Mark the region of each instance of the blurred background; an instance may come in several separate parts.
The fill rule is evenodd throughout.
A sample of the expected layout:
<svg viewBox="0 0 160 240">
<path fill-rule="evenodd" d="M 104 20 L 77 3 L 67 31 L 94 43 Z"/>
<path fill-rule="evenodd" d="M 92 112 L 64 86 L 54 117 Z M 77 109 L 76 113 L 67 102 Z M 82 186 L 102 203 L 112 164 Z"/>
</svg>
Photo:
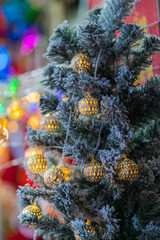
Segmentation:
<svg viewBox="0 0 160 240">
<path fill-rule="evenodd" d="M 23 185 L 29 182 L 32 186 L 32 182 L 28 181 L 27 177 L 23 168 L 23 162 L 25 153 L 28 147 L 25 140 L 26 126 L 31 126 L 37 130 L 40 124 L 41 116 L 38 106 L 39 96 L 39 92 L 42 92 L 42 87 L 40 84 L 43 68 L 47 63 L 43 56 L 46 51 L 49 37 L 53 31 L 63 20 L 67 19 L 71 25 L 77 24 L 78 22 L 83 23 L 83 19 L 86 11 L 97 6 L 102 8 L 104 0 L 4 0 L 0 0 L 0 240 L 26 240 L 33 239 L 33 233 L 32 229 L 19 225 L 17 217 L 18 213 L 18 203 L 16 193 L 18 185 Z M 160 32 L 160 0 L 143 0 L 136 5 L 136 10 L 133 15 L 126 20 L 128 22 L 135 22 L 142 26 L 147 26 L 145 30 L 147 34 L 153 34 L 159 36 Z M 160 74 L 160 55 L 153 55 L 153 65 L 139 76 L 138 82 L 144 84 L 145 80 L 156 74 Z M 61 97 L 62 93 L 58 95 Z"/>
</svg>

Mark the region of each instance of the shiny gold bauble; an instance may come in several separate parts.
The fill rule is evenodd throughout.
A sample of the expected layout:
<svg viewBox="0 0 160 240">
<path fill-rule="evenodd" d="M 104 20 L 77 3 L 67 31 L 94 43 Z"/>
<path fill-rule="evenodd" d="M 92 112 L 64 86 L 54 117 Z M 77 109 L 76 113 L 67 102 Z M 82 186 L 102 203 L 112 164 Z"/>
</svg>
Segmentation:
<svg viewBox="0 0 160 240">
<path fill-rule="evenodd" d="M 71 171 L 71 170 L 65 167 L 63 167 L 62 170 L 64 174 L 65 181 L 68 181 L 70 179 Z"/>
<path fill-rule="evenodd" d="M 122 180 L 131 180 L 135 179 L 138 175 L 138 166 L 134 161 L 129 159 L 130 158 L 126 158 L 121 162 L 119 163 L 118 168 L 118 177 Z"/>
<path fill-rule="evenodd" d="M 49 113 L 47 114 L 42 118 L 41 123 L 41 129 L 46 131 L 49 132 L 54 132 L 60 128 L 59 120 L 56 118 L 56 114 L 53 114 Z"/>
<path fill-rule="evenodd" d="M 65 176 L 63 170 L 61 168 L 55 167 L 56 168 L 51 168 L 47 170 L 44 176 L 44 181 L 46 185 L 50 188 L 51 188 L 65 181 Z"/>
<path fill-rule="evenodd" d="M 42 150 L 39 148 L 33 148 L 29 147 L 25 152 L 25 156 L 24 154 L 26 160 L 27 159 L 28 159 L 33 156 L 37 154 L 38 155 L 42 155 Z"/>
<path fill-rule="evenodd" d="M 30 205 L 26 207 L 25 207 L 22 212 L 22 215 L 29 217 L 33 218 L 31 217 L 34 216 L 38 218 L 39 220 L 42 216 L 41 210 L 38 206 L 34 205 Z"/>
<path fill-rule="evenodd" d="M 73 57 L 71 61 L 71 65 L 72 69 L 76 72 L 82 71 L 83 73 L 87 73 L 90 68 L 90 66 L 91 64 L 88 56 L 82 53 L 79 54 Z"/>
<path fill-rule="evenodd" d="M 101 163 L 97 162 L 94 160 L 93 159 L 90 163 L 86 164 L 85 168 L 84 169 L 84 174 L 87 180 L 91 182 L 99 182 L 103 179 L 105 172 L 104 168 Z"/>
<path fill-rule="evenodd" d="M 88 94 L 87 96 L 83 98 L 79 101 L 79 105 L 78 107 L 79 111 L 83 116 L 90 117 L 96 115 L 99 109 L 98 101 L 93 97 L 92 97 Z"/>
<path fill-rule="evenodd" d="M 0 145 L 1 145 L 7 142 L 8 140 L 8 135 L 9 137 L 8 132 L 8 131 L 4 126 L 0 125 Z"/>
<path fill-rule="evenodd" d="M 37 174 L 43 173 L 47 168 L 47 161 L 45 157 L 43 155 L 39 154 L 36 154 L 32 156 L 28 159 L 27 164 L 28 168 L 32 173 Z"/>
</svg>

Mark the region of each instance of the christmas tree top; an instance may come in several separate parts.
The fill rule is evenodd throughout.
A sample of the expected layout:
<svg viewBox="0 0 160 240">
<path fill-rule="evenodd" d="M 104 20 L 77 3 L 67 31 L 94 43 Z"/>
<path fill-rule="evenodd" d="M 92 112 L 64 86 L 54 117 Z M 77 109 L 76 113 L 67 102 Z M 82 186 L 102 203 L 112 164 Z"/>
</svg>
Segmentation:
<svg viewBox="0 0 160 240">
<path fill-rule="evenodd" d="M 28 185 L 21 187 L 18 193 L 23 210 L 20 216 L 20 222 L 33 228 L 45 239 L 72 240 L 76 239 L 119 240 L 160 240 L 159 208 L 160 170 L 160 149 L 159 145 L 160 137 L 159 133 L 160 129 L 160 76 L 152 77 L 142 86 L 136 83 L 140 73 L 152 64 L 152 55 L 160 51 L 160 40 L 157 36 L 145 35 L 143 28 L 134 24 L 129 24 L 124 21 L 134 10 L 135 0 L 106 0 L 103 8 L 98 8 L 88 12 L 86 20 L 82 25 L 70 27 L 66 21 L 56 29 L 51 37 L 46 57 L 51 63 L 45 68 L 42 83 L 47 89 L 40 99 L 40 107 L 43 115 L 44 115 L 40 130 L 28 129 L 27 138 L 30 146 L 36 148 L 24 162 L 29 175 L 39 187 L 33 188 Z M 65 97 L 58 99 L 55 92 L 62 91 Z M 73 159 L 72 165 L 68 164 L 68 158 Z"/>
</svg>

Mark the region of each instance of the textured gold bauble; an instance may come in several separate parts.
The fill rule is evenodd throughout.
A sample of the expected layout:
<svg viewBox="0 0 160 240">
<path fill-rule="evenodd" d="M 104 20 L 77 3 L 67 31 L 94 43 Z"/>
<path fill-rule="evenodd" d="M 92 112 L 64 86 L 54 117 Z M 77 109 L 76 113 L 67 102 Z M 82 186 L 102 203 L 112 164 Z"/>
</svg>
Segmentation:
<svg viewBox="0 0 160 240">
<path fill-rule="evenodd" d="M 82 53 L 81 53 L 77 55 L 72 58 L 71 62 L 71 66 L 73 70 L 77 72 L 82 71 L 83 73 L 87 73 L 90 68 L 91 62 L 90 64 L 90 60 L 88 56 Z"/>
<path fill-rule="evenodd" d="M 28 159 L 27 165 L 29 170 L 33 173 L 35 174 L 39 174 L 44 172 L 47 168 L 47 161 L 45 157 L 43 155 L 39 154 L 36 154 L 34 155 Z"/>
<path fill-rule="evenodd" d="M 38 148 L 33 148 L 29 147 L 25 152 L 25 156 L 24 154 L 25 158 L 25 159 L 29 159 L 31 157 L 35 155 L 42 155 L 42 149 Z"/>
<path fill-rule="evenodd" d="M 95 235 L 95 230 L 93 226 L 91 224 L 90 220 L 87 220 L 85 224 L 87 225 L 87 232 L 90 233 L 94 233 Z"/>
<path fill-rule="evenodd" d="M 38 206 L 34 205 L 30 205 L 26 207 L 25 207 L 22 212 L 22 215 L 24 215 L 28 217 L 30 217 L 34 216 L 38 218 L 39 220 L 42 216 L 41 210 Z"/>
<path fill-rule="evenodd" d="M 78 234 L 76 232 L 75 234 L 75 239 L 78 240 L 82 240 Z"/>
<path fill-rule="evenodd" d="M 64 174 L 65 181 L 68 181 L 70 179 L 71 171 L 69 168 L 65 167 L 63 167 L 62 170 Z"/>
<path fill-rule="evenodd" d="M 59 120 L 56 118 L 56 114 L 52 114 L 50 113 L 48 114 L 47 114 L 42 118 L 41 123 L 41 129 L 46 131 L 49 132 L 54 132 L 60 128 Z"/>
<path fill-rule="evenodd" d="M 88 220 L 85 222 L 87 230 L 88 233 L 92 233 L 95 234 L 95 230 L 93 226 L 91 224 L 90 220 Z M 75 239 L 78 240 L 82 240 L 82 238 L 77 234 L 79 233 L 75 233 Z"/>
<path fill-rule="evenodd" d="M 79 105 L 78 108 L 80 113 L 84 116 L 88 117 L 96 115 L 99 109 L 98 101 L 94 98 L 92 97 L 88 94 L 87 96 L 83 98 L 79 101 Z"/>
<path fill-rule="evenodd" d="M 101 163 L 94 161 L 96 160 L 92 160 L 90 163 L 86 164 L 85 168 L 84 169 L 84 174 L 87 180 L 91 182 L 99 182 L 103 179 L 105 172 L 104 168 Z"/>
<path fill-rule="evenodd" d="M 44 181 L 46 185 L 50 188 L 51 188 L 57 185 L 61 182 L 64 182 L 65 180 L 65 176 L 63 170 L 61 168 L 55 167 L 57 168 L 51 168 L 47 170 L 44 176 Z"/>
<path fill-rule="evenodd" d="M 127 158 L 126 158 L 121 162 L 119 163 L 118 168 L 118 177 L 123 180 L 131 180 L 135 179 L 138 175 L 138 166 L 134 161 Z"/>
<path fill-rule="evenodd" d="M 0 125 L 0 145 L 1 145 L 7 142 L 8 140 L 8 131 L 4 126 Z"/>
</svg>

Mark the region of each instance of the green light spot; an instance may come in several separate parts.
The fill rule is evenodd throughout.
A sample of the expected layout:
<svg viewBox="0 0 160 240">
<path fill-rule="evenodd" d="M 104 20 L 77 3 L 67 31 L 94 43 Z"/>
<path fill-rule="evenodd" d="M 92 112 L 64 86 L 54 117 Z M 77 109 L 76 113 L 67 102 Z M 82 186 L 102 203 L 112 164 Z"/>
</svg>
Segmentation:
<svg viewBox="0 0 160 240">
<path fill-rule="evenodd" d="M 52 166 L 51 164 L 51 168 L 55 168 L 55 167 L 54 163 Z"/>
<path fill-rule="evenodd" d="M 3 105 L 0 104 L 0 114 L 4 112 L 4 108 Z"/>
<path fill-rule="evenodd" d="M 15 93 L 16 92 L 18 87 L 19 87 L 19 80 L 17 78 L 13 78 L 9 84 L 9 92 L 11 93 Z"/>
</svg>

